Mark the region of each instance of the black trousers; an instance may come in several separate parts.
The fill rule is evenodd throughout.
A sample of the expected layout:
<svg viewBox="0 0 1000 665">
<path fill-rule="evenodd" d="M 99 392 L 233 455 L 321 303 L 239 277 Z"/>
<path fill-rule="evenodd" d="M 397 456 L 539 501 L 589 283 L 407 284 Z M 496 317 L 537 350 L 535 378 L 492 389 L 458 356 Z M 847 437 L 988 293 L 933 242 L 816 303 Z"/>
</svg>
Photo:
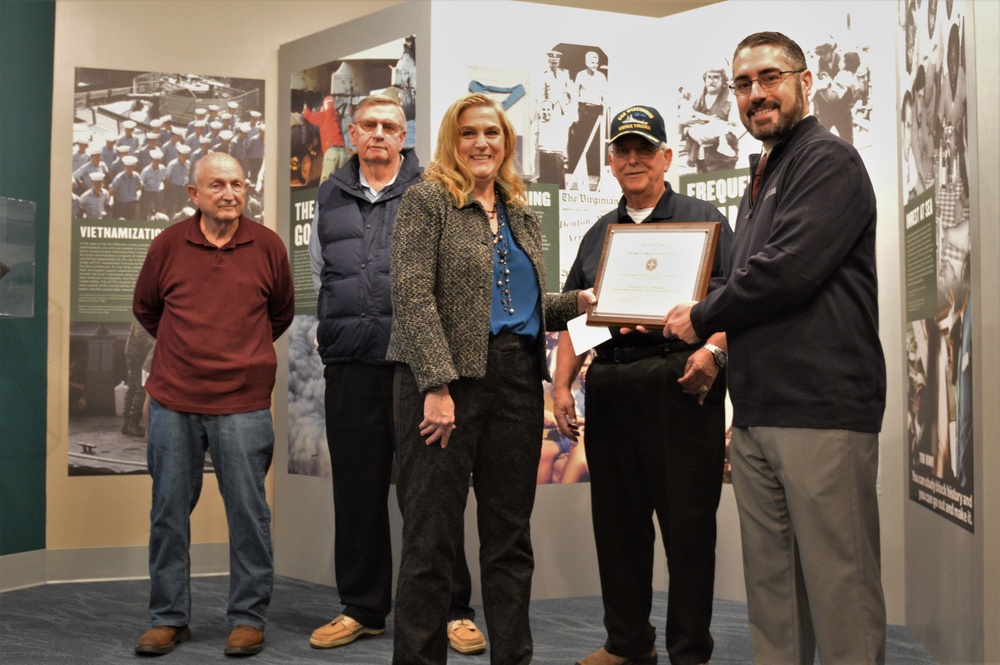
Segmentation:
<svg viewBox="0 0 1000 665">
<path fill-rule="evenodd" d="M 562 153 L 547 151 L 539 151 L 539 175 L 538 182 L 557 185 L 561 189 L 565 187 L 565 160 Z"/>
<path fill-rule="evenodd" d="M 171 218 L 185 206 L 189 200 L 186 189 L 186 185 L 176 185 L 166 184 L 164 211 Z"/>
<path fill-rule="evenodd" d="M 141 219 L 139 215 L 139 201 L 118 201 L 116 200 L 114 204 L 114 217 L 130 221 L 136 221 Z"/>
<path fill-rule="evenodd" d="M 123 424 L 121 430 L 123 434 L 138 434 L 142 428 L 142 412 L 145 401 L 146 395 L 142 382 L 142 370 L 147 356 L 155 343 L 155 339 L 134 321 L 125 348 L 126 370 L 126 384 L 127 388 L 123 413 Z"/>
<path fill-rule="evenodd" d="M 392 580 L 392 560 L 388 505 L 388 497 L 394 452 L 393 437 L 392 388 L 395 365 L 329 364 L 325 369 L 326 388 L 325 399 L 327 437 L 332 466 L 335 519 L 335 572 L 338 590 L 345 614 L 369 628 L 383 628 L 391 606 Z M 470 605 L 471 581 L 464 552 L 461 547 L 455 558 L 448 620 L 475 617 Z"/>
<path fill-rule="evenodd" d="M 145 220 L 149 219 L 150 215 L 157 212 L 163 212 L 164 208 L 164 191 L 147 191 L 143 190 L 143 195 L 140 201 L 142 218 Z"/>
<path fill-rule="evenodd" d="M 445 664 L 448 644 L 444 621 L 447 610 L 453 558 L 462 546 L 462 524 L 471 473 L 477 500 L 484 613 L 490 639 L 490 662 L 494 665 L 528 664 L 533 654 L 528 614 L 533 566 L 530 526 L 541 447 L 543 412 L 541 371 L 533 342 L 512 334 L 491 339 L 485 379 L 462 378 L 448 386 L 455 404 L 456 425 L 447 447 L 425 444 L 417 426 L 423 417 L 424 396 L 419 392 L 409 366 L 399 365 L 396 375 L 395 396 L 397 407 L 399 473 L 397 492 L 403 517 L 403 545 L 396 599 L 393 664 Z"/>
<path fill-rule="evenodd" d="M 578 103 L 578 121 L 572 125 L 569 132 L 568 155 L 569 171 L 575 171 L 587 145 L 587 141 L 595 125 L 603 113 L 604 107 L 600 104 Z M 604 137 L 596 134 L 586 153 L 588 176 L 600 176 L 601 164 L 600 143 Z"/>
<path fill-rule="evenodd" d="M 710 633 L 715 569 L 716 513 L 720 498 L 724 459 L 724 374 L 720 374 L 702 406 L 694 396 L 684 394 L 678 382 L 691 350 L 619 364 L 595 359 L 587 373 L 585 446 L 591 475 L 592 512 L 608 637 L 604 648 L 613 654 L 629 657 L 647 653 L 655 644 L 655 631 L 650 621 L 655 532 L 652 518 L 654 511 L 663 537 L 669 576 L 666 648 L 673 665 L 703 663 L 710 659 L 714 644 Z"/>
</svg>

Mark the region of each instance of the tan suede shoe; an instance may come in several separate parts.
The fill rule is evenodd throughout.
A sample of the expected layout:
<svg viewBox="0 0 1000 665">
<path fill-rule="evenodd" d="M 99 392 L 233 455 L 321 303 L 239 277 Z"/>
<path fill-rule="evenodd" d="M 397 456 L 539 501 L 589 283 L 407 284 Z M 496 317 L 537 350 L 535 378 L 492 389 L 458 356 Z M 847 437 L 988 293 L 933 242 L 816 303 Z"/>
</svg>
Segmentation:
<svg viewBox="0 0 1000 665">
<path fill-rule="evenodd" d="M 250 656 L 258 654 L 263 650 L 264 636 L 263 632 L 250 626 L 242 625 L 238 625 L 231 631 L 224 651 L 225 655 L 232 656 Z"/>
<path fill-rule="evenodd" d="M 592 654 L 577 661 L 575 665 L 656 665 L 657 661 L 657 652 L 654 646 L 648 654 L 640 656 L 628 657 L 618 656 L 610 653 L 603 648 Z"/>
<path fill-rule="evenodd" d="M 470 619 L 461 619 L 448 622 L 447 626 L 448 637 L 450 645 L 455 651 L 467 655 L 475 655 L 485 652 L 487 643 L 484 635 Z"/>
<path fill-rule="evenodd" d="M 188 626 L 175 627 L 171 626 L 157 626 L 151 628 L 141 636 L 134 650 L 137 655 L 163 655 L 171 652 L 176 645 L 191 640 L 191 634 Z"/>
<path fill-rule="evenodd" d="M 310 645 L 315 648 L 332 648 L 348 644 L 363 636 L 374 636 L 384 633 L 384 628 L 368 628 L 348 616 L 341 614 L 327 624 L 315 630 L 310 637 Z"/>
</svg>

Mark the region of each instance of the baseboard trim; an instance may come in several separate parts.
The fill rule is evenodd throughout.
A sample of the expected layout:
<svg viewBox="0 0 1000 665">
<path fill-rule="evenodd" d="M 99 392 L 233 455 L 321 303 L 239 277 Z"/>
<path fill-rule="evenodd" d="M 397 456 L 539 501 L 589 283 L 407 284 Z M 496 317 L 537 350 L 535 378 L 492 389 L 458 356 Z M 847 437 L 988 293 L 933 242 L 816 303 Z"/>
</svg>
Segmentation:
<svg viewBox="0 0 1000 665">
<path fill-rule="evenodd" d="M 146 546 L 65 549 L 57 550 L 43 550 L 0 556 L 0 592 L 50 583 L 59 583 L 148 578 L 148 551 Z M 193 576 L 228 574 L 229 562 L 229 543 L 224 542 L 191 545 L 191 571 Z"/>
<path fill-rule="evenodd" d="M 0 592 L 35 586 L 46 583 L 46 567 L 47 553 L 44 549 L 0 556 Z"/>
</svg>

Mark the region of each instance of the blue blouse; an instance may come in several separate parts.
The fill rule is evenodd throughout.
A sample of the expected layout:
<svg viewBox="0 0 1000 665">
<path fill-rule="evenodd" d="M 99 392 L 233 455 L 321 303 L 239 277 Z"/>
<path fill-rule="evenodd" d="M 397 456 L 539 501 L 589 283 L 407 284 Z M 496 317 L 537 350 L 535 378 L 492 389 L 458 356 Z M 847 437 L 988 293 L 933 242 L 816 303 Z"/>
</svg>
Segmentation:
<svg viewBox="0 0 1000 665">
<path fill-rule="evenodd" d="M 506 266 L 511 272 L 506 276 L 501 273 L 500 259 L 496 250 L 493 257 L 493 281 L 490 332 L 496 334 L 505 332 L 523 335 L 534 338 L 539 334 L 541 327 L 541 301 L 537 277 L 532 263 L 511 233 L 503 203 L 498 196 L 496 203 L 499 218 L 503 225 L 502 234 L 506 241 Z M 506 309 L 502 306 L 501 301 L 508 284 L 507 277 L 509 277 L 511 308 Z M 499 240 L 494 247 L 503 250 L 504 242 Z"/>
</svg>

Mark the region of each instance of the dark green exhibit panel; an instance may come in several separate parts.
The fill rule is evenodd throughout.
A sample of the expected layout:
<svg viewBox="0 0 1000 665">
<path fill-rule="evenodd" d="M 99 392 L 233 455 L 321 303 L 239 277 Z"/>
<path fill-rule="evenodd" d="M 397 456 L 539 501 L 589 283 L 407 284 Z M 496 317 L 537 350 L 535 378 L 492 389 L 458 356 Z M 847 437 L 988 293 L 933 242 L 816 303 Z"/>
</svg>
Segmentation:
<svg viewBox="0 0 1000 665">
<path fill-rule="evenodd" d="M 0 197 L 36 202 L 34 316 L 19 318 L 0 316 L 0 556 L 45 549 L 46 498 L 45 493 L 46 450 L 47 330 L 50 155 L 55 4 L 53 0 L 22 1 L 0 0 Z"/>
</svg>

